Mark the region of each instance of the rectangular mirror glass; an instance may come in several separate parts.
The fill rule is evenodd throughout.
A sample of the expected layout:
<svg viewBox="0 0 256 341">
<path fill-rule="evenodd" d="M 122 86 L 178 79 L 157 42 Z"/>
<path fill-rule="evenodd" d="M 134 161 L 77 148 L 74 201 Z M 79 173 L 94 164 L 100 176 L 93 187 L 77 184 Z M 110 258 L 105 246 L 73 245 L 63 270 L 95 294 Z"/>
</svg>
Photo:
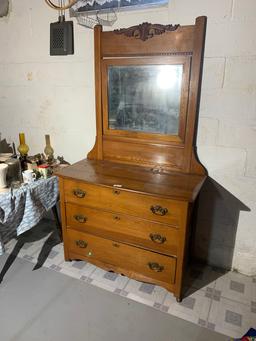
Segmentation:
<svg viewBox="0 0 256 341">
<path fill-rule="evenodd" d="M 140 65 L 108 66 L 108 129 L 123 130 L 173 135 L 178 135 L 179 129 L 180 104 L 181 98 L 183 69 L 183 65 L 171 65 Z"/>
</svg>

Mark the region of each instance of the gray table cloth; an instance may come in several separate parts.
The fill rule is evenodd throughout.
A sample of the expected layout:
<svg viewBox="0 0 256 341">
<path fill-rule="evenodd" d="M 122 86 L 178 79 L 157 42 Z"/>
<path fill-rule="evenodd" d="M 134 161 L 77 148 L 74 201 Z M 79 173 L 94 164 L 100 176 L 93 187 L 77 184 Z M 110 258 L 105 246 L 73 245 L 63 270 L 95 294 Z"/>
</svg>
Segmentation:
<svg viewBox="0 0 256 341">
<path fill-rule="evenodd" d="M 55 175 L 47 179 L 40 179 L 31 183 L 22 185 L 19 189 L 10 189 L 9 191 L 0 193 L 0 255 L 4 253 L 4 243 L 6 243 L 12 238 L 21 234 L 35 226 L 42 218 L 44 214 L 56 204 L 58 200 L 59 191 L 58 184 L 58 179 Z"/>
</svg>

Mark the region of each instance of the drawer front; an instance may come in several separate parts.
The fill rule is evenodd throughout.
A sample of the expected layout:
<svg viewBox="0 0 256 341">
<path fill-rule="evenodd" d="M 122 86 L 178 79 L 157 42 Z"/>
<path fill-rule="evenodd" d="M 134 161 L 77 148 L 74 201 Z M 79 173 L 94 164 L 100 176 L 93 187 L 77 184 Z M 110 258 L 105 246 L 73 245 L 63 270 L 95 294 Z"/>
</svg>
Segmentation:
<svg viewBox="0 0 256 341">
<path fill-rule="evenodd" d="M 84 259 L 101 262 L 127 272 L 140 274 L 146 277 L 154 279 L 158 281 L 173 284 L 175 280 L 176 258 L 162 255 L 124 244 L 115 242 L 88 234 L 72 230 L 67 230 L 68 247 L 71 252 Z"/>
<path fill-rule="evenodd" d="M 91 233 L 122 242 L 133 244 L 159 252 L 171 255 L 177 255 L 178 235 L 179 231 L 176 229 L 167 225 L 141 219 L 131 216 L 121 214 L 117 214 L 88 207 L 71 204 L 66 204 L 67 228 L 69 228 Z"/>
<path fill-rule="evenodd" d="M 133 192 L 115 188 L 111 188 L 89 184 L 77 181 L 65 180 L 64 186 L 65 190 L 65 201 L 102 209 L 123 213 L 140 217 L 146 219 L 155 221 L 171 225 L 175 227 L 179 227 L 183 215 L 186 214 L 187 204 L 186 202 L 177 201 L 169 199 L 164 199 L 156 196 L 144 195 Z"/>
</svg>

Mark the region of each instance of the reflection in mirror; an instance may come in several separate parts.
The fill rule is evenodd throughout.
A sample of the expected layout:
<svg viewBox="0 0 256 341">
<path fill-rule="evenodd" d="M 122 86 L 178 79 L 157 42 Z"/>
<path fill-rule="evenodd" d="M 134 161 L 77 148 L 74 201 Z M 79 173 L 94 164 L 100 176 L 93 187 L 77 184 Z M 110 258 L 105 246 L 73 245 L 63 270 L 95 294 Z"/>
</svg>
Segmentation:
<svg viewBox="0 0 256 341">
<path fill-rule="evenodd" d="M 130 66 L 109 66 L 108 71 L 108 107 L 109 115 L 108 121 L 109 129 L 136 131 L 162 134 L 177 135 L 179 130 L 179 121 L 180 105 L 182 82 L 183 65 L 132 65 Z"/>
</svg>

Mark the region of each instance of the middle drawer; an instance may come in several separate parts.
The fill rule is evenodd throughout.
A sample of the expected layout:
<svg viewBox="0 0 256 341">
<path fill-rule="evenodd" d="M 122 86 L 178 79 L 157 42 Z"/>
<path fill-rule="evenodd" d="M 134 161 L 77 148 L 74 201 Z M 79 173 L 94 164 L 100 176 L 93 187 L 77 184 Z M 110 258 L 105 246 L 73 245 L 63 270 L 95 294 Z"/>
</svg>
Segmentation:
<svg viewBox="0 0 256 341">
<path fill-rule="evenodd" d="M 107 238 L 126 243 L 139 246 L 151 250 L 163 253 L 169 255 L 177 256 L 178 238 L 178 230 L 167 225 L 146 220 L 123 214 L 117 214 L 88 207 L 67 203 L 66 206 L 67 228 L 69 228 L 87 232 Z"/>
</svg>

